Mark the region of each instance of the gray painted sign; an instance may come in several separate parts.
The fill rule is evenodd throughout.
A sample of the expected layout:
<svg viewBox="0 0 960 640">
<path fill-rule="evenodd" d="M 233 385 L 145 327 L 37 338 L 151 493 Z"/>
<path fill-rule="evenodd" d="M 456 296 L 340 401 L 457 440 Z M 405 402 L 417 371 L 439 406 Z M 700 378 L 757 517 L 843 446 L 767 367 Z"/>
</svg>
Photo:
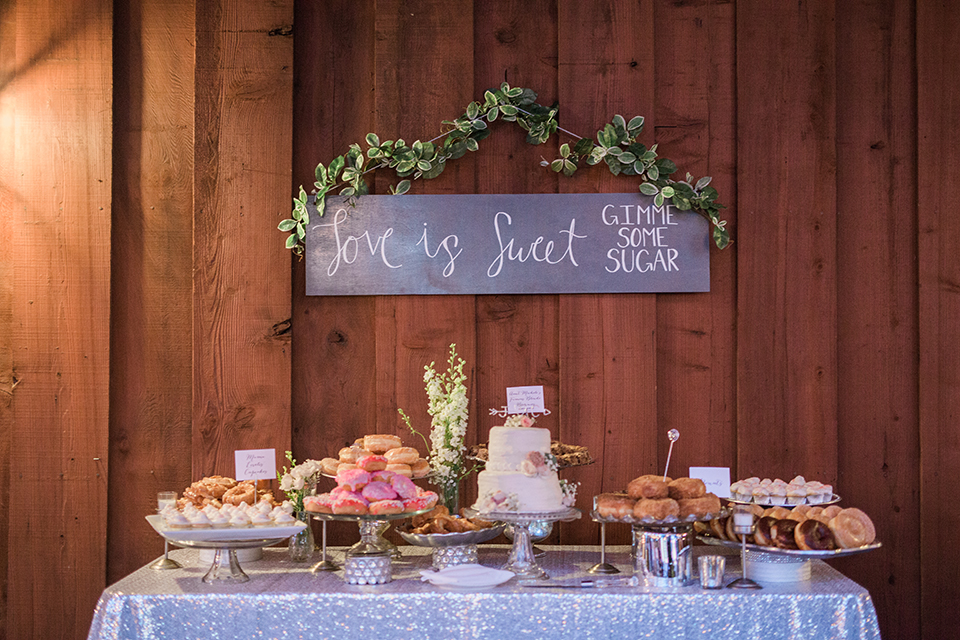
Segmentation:
<svg viewBox="0 0 960 640">
<path fill-rule="evenodd" d="M 337 197 L 328 198 L 325 216 L 319 218 L 314 208 L 306 239 L 306 295 L 524 294 L 647 292 L 709 292 L 709 233 L 707 221 L 695 213 L 676 210 L 673 206 L 655 207 L 652 197 L 636 194 L 433 195 L 361 196 L 354 209 Z"/>
</svg>

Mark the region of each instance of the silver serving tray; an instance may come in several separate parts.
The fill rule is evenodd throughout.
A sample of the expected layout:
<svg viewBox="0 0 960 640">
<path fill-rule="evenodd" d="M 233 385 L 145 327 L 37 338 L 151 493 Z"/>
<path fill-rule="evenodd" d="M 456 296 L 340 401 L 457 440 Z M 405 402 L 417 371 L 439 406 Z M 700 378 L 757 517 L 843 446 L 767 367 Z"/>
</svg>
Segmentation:
<svg viewBox="0 0 960 640">
<path fill-rule="evenodd" d="M 298 522 L 293 525 L 281 527 L 277 526 L 259 526 L 194 529 L 176 529 L 165 527 L 162 515 L 146 515 L 147 520 L 158 534 L 176 544 L 191 547 L 190 543 L 205 543 L 217 545 L 224 545 L 259 541 L 264 542 L 272 540 L 271 544 L 296 534 L 308 526 L 303 522 Z"/>
<path fill-rule="evenodd" d="M 810 559 L 829 559 L 853 555 L 881 548 L 882 544 L 877 541 L 868 545 L 852 549 L 818 550 L 795 550 L 761 546 L 747 542 L 745 546 L 748 551 Z M 741 546 L 741 542 L 722 540 L 713 537 L 700 535 L 696 537 L 707 545 L 729 547 L 739 549 Z"/>
<path fill-rule="evenodd" d="M 788 509 L 792 509 L 799 506 L 823 507 L 841 502 L 841 498 L 838 494 L 834 493 L 830 500 L 817 503 L 786 504 L 778 505 L 758 503 L 752 500 L 747 501 L 735 499 L 731 497 L 722 499 L 729 501 L 730 503 L 744 505 L 753 505 L 755 504 L 765 509 L 780 506 Z"/>
<path fill-rule="evenodd" d="M 410 544 L 415 546 L 436 548 L 477 544 L 491 540 L 495 538 L 502 533 L 506 525 L 501 523 L 492 527 L 473 531 L 448 533 L 444 534 L 418 534 L 398 529 L 397 531 L 404 540 Z"/>
</svg>

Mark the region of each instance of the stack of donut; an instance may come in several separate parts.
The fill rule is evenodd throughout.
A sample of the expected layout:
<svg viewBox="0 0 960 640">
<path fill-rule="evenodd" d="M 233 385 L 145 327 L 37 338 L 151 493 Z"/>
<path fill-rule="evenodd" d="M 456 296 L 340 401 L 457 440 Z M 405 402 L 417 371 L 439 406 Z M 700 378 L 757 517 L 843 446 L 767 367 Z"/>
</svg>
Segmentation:
<svg viewBox="0 0 960 640">
<path fill-rule="evenodd" d="M 596 498 L 597 510 L 600 517 L 628 521 L 635 520 L 659 522 L 682 521 L 712 517 L 721 511 L 720 499 L 714 494 L 706 492 L 706 488 L 702 480 L 688 477 L 673 479 L 657 475 L 643 475 L 633 480 L 628 484 L 626 492 L 601 494 Z"/>
<path fill-rule="evenodd" d="M 428 463 L 415 448 L 403 446 L 400 437 L 392 434 L 372 434 L 357 439 L 353 445 L 342 448 L 339 452 L 339 458 L 325 458 L 320 461 L 323 474 L 335 477 L 340 471 L 358 468 L 370 472 L 385 469 L 409 478 L 422 478 L 429 474 L 430 468 Z"/>
<path fill-rule="evenodd" d="M 843 509 L 835 505 L 826 507 L 807 505 L 801 505 L 791 510 L 780 506 L 766 509 L 754 504 L 755 526 L 752 542 L 758 546 L 775 547 L 785 549 L 815 551 L 858 548 L 873 543 L 876 537 L 874 524 L 864 512 L 855 508 Z M 739 541 L 739 537 L 733 532 L 733 522 L 731 517 L 711 522 L 707 525 L 694 525 L 698 532 L 726 540 Z"/>
<path fill-rule="evenodd" d="M 336 476 L 338 486 L 329 493 L 304 498 L 304 506 L 307 511 L 323 513 L 359 515 L 379 515 L 404 513 L 420 511 L 434 507 L 438 501 L 438 495 L 432 491 L 428 491 L 416 486 L 407 476 L 385 469 L 369 471 L 358 468 L 341 470 Z"/>
</svg>

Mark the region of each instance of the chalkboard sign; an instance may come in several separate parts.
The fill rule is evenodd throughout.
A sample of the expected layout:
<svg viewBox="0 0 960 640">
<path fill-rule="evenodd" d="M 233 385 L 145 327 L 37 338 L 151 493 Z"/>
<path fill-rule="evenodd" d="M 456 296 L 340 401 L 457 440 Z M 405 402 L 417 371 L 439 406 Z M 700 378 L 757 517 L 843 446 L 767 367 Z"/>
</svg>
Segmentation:
<svg viewBox="0 0 960 640">
<path fill-rule="evenodd" d="M 328 197 L 323 218 L 313 210 L 306 238 L 306 295 L 520 294 L 647 292 L 709 292 L 709 237 L 707 221 L 695 213 L 680 211 L 671 206 L 656 207 L 652 197 L 636 194 L 435 195 L 361 196 L 353 208 L 338 197 Z"/>
</svg>

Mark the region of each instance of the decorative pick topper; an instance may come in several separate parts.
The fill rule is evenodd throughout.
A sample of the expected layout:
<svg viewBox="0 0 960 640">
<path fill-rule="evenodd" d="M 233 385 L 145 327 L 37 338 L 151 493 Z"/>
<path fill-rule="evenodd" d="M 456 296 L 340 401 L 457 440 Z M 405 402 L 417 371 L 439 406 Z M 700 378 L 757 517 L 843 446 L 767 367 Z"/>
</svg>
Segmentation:
<svg viewBox="0 0 960 640">
<path fill-rule="evenodd" d="M 670 446 L 668 451 L 668 455 L 663 476 L 663 480 L 665 481 L 667 476 L 674 443 L 678 440 L 680 436 L 679 431 L 675 429 L 668 430 L 667 436 L 670 441 Z"/>
</svg>

